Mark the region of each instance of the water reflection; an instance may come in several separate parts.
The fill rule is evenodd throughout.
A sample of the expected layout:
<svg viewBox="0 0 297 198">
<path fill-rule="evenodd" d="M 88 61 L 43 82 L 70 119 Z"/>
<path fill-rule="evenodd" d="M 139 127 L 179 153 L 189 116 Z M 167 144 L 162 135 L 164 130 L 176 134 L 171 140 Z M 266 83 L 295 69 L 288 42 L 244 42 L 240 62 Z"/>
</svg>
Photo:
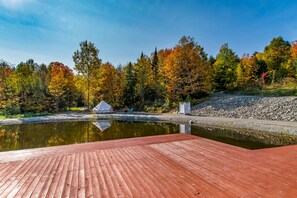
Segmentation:
<svg viewBox="0 0 297 198">
<path fill-rule="evenodd" d="M 188 124 L 180 124 L 182 125 L 156 122 L 131 122 L 117 121 L 101 120 L 96 122 L 77 121 L 73 122 L 63 122 L 34 124 L 28 124 L 4 126 L 0 126 L 0 151 L 17 150 L 23 149 L 44 147 L 70 144 L 90 142 L 138 137 L 166 134 L 185 133 L 234 145 L 250 149 L 255 149 L 272 147 L 297 143 L 297 136 L 280 135 L 264 133 L 244 132 L 239 132 L 226 130 L 202 128 Z"/>
<path fill-rule="evenodd" d="M 44 147 L 70 144 L 91 142 L 107 140 L 120 139 L 145 136 L 167 134 L 179 133 L 179 125 L 162 123 L 142 122 L 133 122 L 113 121 L 103 120 L 92 123 L 84 121 L 66 122 L 31 124 L 0 126 L 0 151 L 17 150 L 23 149 Z"/>
<path fill-rule="evenodd" d="M 297 136 L 286 134 L 280 134 L 265 132 L 240 131 L 223 129 L 207 128 L 200 127 L 196 126 L 192 126 L 191 134 L 197 136 L 229 144 L 253 150 L 255 149 L 268 148 L 280 146 L 290 145 L 297 144 Z"/>
<path fill-rule="evenodd" d="M 189 134 L 191 134 L 191 125 L 189 124 L 181 124 L 179 125 L 180 131 L 180 133 Z"/>
<path fill-rule="evenodd" d="M 102 132 L 109 128 L 109 126 L 110 128 L 112 124 L 110 120 L 100 120 L 102 121 L 94 122 L 92 123 L 98 128 L 100 128 L 98 129 Z"/>
</svg>

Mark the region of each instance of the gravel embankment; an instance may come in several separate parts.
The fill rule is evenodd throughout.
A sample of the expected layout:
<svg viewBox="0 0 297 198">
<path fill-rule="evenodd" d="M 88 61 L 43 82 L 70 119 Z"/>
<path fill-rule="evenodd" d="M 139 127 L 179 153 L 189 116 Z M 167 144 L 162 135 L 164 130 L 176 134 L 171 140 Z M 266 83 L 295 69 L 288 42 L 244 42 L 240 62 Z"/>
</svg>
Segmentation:
<svg viewBox="0 0 297 198">
<path fill-rule="evenodd" d="M 269 120 L 288 121 L 297 122 L 297 97 L 274 97 L 252 96 L 232 95 L 215 93 L 209 100 L 197 105 L 192 108 L 192 114 L 197 116 L 224 117 L 229 118 L 252 119 Z"/>
</svg>

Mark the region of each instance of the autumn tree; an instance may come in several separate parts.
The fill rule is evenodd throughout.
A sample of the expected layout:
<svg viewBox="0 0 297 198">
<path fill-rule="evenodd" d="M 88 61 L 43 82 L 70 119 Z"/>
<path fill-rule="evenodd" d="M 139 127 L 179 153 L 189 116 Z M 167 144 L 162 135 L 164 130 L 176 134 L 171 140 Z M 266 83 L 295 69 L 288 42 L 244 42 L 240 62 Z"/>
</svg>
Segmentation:
<svg viewBox="0 0 297 198">
<path fill-rule="evenodd" d="M 200 45 L 196 43 L 192 37 L 187 37 L 183 36 L 180 40 L 177 46 L 173 48 L 171 52 L 167 55 L 164 61 L 164 65 L 162 69 L 164 76 L 164 81 L 166 89 L 166 98 L 168 103 L 175 101 L 184 100 L 189 97 L 196 98 L 208 93 L 210 87 L 208 82 L 208 78 L 207 71 L 209 69 L 209 65 L 207 60 L 207 56 L 203 49 Z"/>
<path fill-rule="evenodd" d="M 96 85 L 95 96 L 95 103 L 97 103 L 102 100 L 104 100 L 110 104 L 115 108 L 118 108 L 123 104 L 119 101 L 122 100 L 122 94 L 120 89 L 123 89 L 123 85 L 122 76 L 118 73 L 117 69 L 110 63 L 109 62 L 102 64 L 102 65 L 98 71 L 97 78 L 93 83 L 97 84 Z"/>
<path fill-rule="evenodd" d="M 257 71 L 256 58 L 253 56 L 249 56 L 249 54 L 244 54 L 242 58 L 241 58 L 236 70 L 237 74 L 237 86 L 241 87 L 249 84 L 253 86 L 254 84 L 257 80 L 257 74 L 256 76 Z"/>
<path fill-rule="evenodd" d="M 16 71 L 17 82 L 18 88 L 18 92 L 20 99 L 20 108 L 22 112 L 39 112 L 44 111 L 44 107 L 45 97 L 42 90 L 42 86 L 41 81 L 37 74 L 38 68 L 39 70 L 39 64 L 35 63 L 33 59 L 30 59 L 24 63 L 22 62 L 17 66 Z"/>
<path fill-rule="evenodd" d="M 291 57 L 290 57 L 287 69 L 288 69 L 288 75 L 289 77 L 293 77 L 297 78 L 297 41 L 293 41 L 295 42 L 292 42 L 291 49 L 290 48 Z"/>
<path fill-rule="evenodd" d="M 0 110 L 2 109 L 7 113 L 17 113 L 18 111 L 18 106 L 17 87 L 17 81 L 14 68 L 13 68 L 5 62 L 0 63 Z"/>
<path fill-rule="evenodd" d="M 178 56 L 180 49 L 181 48 L 176 48 L 173 50 L 167 52 L 169 52 L 164 60 L 163 64 L 162 71 L 164 78 L 165 93 L 164 94 L 166 102 L 170 107 L 173 103 L 173 102 L 178 100 L 177 90 L 178 88 L 177 79 L 178 81 L 178 68 L 176 62 L 176 57 Z"/>
<path fill-rule="evenodd" d="M 104 100 L 110 103 L 112 99 L 113 89 L 114 83 L 113 85 L 113 80 L 115 76 L 115 70 L 111 63 L 108 62 L 103 64 L 102 65 L 97 71 L 98 72 L 96 80 L 93 82 L 96 83 L 95 98 L 94 97 L 95 103 L 101 102 L 99 101 Z"/>
<path fill-rule="evenodd" d="M 268 71 L 270 72 L 273 84 L 275 80 L 280 80 L 286 76 L 287 75 L 287 71 L 285 67 L 285 65 L 289 59 L 290 57 L 290 50 L 291 46 L 289 42 L 284 40 L 282 37 L 276 37 L 278 38 L 273 38 L 269 45 L 265 47 L 263 55 L 263 59 L 264 59 L 268 67 Z"/>
<path fill-rule="evenodd" d="M 6 79 L 8 78 L 10 71 L 10 69 L 8 65 L 4 62 L 3 61 L 0 65 L 0 109 L 4 109 L 6 100 L 6 95 L 5 91 L 6 85 Z"/>
<path fill-rule="evenodd" d="M 49 92 L 55 99 L 55 110 L 63 109 L 66 107 L 70 108 L 72 105 L 75 99 L 75 93 L 74 75 L 70 69 L 66 66 L 61 63 L 57 62 L 52 62 L 49 67 L 49 82 L 48 89 L 49 87 Z"/>
<path fill-rule="evenodd" d="M 166 86 L 169 81 L 169 80 L 167 77 L 166 72 L 170 72 L 168 65 L 166 66 L 166 65 L 170 59 L 170 58 L 167 57 L 172 55 L 171 54 L 173 51 L 173 49 L 160 49 L 162 50 L 158 51 L 158 65 L 159 69 L 158 75 L 157 88 L 159 92 L 158 95 L 159 98 L 158 99 L 163 102 L 166 98 L 167 92 L 168 94 L 167 90 L 168 90 Z"/>
<path fill-rule="evenodd" d="M 255 57 L 254 61 L 256 66 L 256 70 L 255 74 L 258 79 L 262 77 L 264 73 L 266 73 L 268 69 L 267 68 L 267 64 L 264 59 L 263 53 L 256 52 L 252 55 Z"/>
<path fill-rule="evenodd" d="M 86 102 L 85 98 L 87 98 L 87 93 L 85 84 L 86 85 L 87 83 L 85 82 L 87 82 L 85 78 L 81 75 L 78 74 L 74 76 L 74 83 L 78 94 L 77 97 L 77 103 L 78 107 L 86 106 Z"/>
<path fill-rule="evenodd" d="M 291 52 L 291 56 L 294 61 L 297 61 L 297 40 L 293 42 L 292 41 Z"/>
<path fill-rule="evenodd" d="M 101 65 L 102 62 L 100 58 L 98 57 L 99 51 L 95 46 L 93 42 L 84 41 L 80 43 L 80 50 L 75 51 L 73 56 L 73 60 L 75 64 L 75 69 L 78 73 L 82 75 L 85 80 L 86 78 L 87 86 L 86 84 L 87 90 L 87 103 L 88 111 L 90 108 L 90 96 L 91 80 L 94 76 L 95 70 L 99 69 Z"/>
<path fill-rule="evenodd" d="M 221 48 L 218 55 L 217 54 L 216 60 L 214 64 L 214 75 L 213 84 L 215 89 L 218 90 L 233 90 L 236 84 L 236 69 L 238 65 L 239 61 L 239 59 L 237 55 L 233 52 L 233 50 L 228 47 L 228 44 L 224 44 Z"/>
<path fill-rule="evenodd" d="M 181 47 L 181 52 L 177 58 L 177 62 L 179 66 L 179 74 L 178 76 L 179 90 L 178 92 L 184 100 L 189 96 L 192 97 L 197 98 L 206 94 L 207 94 L 210 88 L 207 72 L 210 68 L 210 65 L 208 64 L 207 55 L 204 50 L 199 44 L 195 42 L 194 38 L 190 37 L 185 37 L 185 36 L 181 38 L 177 47 Z"/>
</svg>

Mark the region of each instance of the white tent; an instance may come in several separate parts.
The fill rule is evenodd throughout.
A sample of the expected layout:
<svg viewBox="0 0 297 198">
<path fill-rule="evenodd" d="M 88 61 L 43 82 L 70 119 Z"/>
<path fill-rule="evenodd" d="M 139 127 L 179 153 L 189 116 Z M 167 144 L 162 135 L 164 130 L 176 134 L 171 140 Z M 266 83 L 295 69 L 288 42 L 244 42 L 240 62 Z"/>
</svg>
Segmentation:
<svg viewBox="0 0 297 198">
<path fill-rule="evenodd" d="M 97 106 L 93 108 L 93 112 L 96 113 L 108 113 L 113 112 L 113 110 L 111 106 L 103 100 L 97 105 Z"/>
<path fill-rule="evenodd" d="M 97 122 L 93 122 L 93 123 L 96 127 L 100 129 L 101 133 L 102 132 L 107 129 L 112 125 L 110 121 L 108 120 L 101 120 Z"/>
</svg>

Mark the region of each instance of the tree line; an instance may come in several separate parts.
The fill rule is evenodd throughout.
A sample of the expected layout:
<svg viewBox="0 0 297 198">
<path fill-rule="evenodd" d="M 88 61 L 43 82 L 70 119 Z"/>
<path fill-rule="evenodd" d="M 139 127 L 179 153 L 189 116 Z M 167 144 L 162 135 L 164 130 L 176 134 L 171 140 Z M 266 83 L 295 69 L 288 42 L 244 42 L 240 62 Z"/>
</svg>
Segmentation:
<svg viewBox="0 0 297 198">
<path fill-rule="evenodd" d="M 199 98 L 206 96 L 212 91 L 233 91 L 242 89 L 260 87 L 290 79 L 296 82 L 297 74 L 297 41 L 291 43 L 280 37 L 275 38 L 264 48 L 263 52 L 256 52 L 252 55 L 244 54 L 240 59 L 233 50 L 227 44 L 223 44 L 219 52 L 215 58 L 206 54 L 203 47 L 196 42 L 192 37 L 183 36 L 173 48 L 157 50 L 148 55 L 142 53 L 135 63 L 130 62 L 126 65 L 116 67 L 109 62 L 103 63 L 99 56 L 99 51 L 92 42 L 84 41 L 80 43 L 80 48 L 74 52 L 73 57 L 75 73 L 67 66 L 59 62 L 53 62 L 48 65 L 35 63 L 32 59 L 14 66 L 10 66 L 4 62 L 0 64 L 0 111 L 9 114 L 32 112 L 50 112 L 63 111 L 76 106 L 85 106 L 89 109 L 93 107 L 103 99 L 112 105 L 116 109 L 127 109 L 144 110 L 148 107 L 158 107 L 171 108 L 177 106 L 179 101 L 194 101 Z"/>
</svg>

